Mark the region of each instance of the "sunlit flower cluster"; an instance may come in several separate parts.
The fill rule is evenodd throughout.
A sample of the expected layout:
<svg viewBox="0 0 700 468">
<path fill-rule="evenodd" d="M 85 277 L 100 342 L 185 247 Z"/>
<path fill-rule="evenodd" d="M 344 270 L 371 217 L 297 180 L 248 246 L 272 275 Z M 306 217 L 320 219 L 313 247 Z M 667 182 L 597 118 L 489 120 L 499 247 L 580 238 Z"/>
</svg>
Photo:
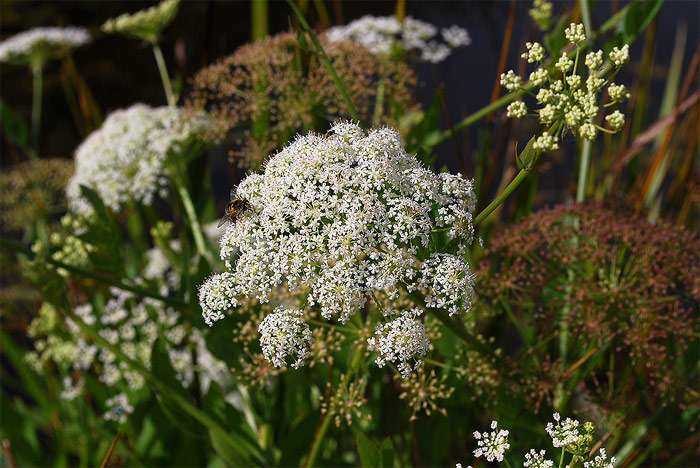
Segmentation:
<svg viewBox="0 0 700 468">
<path fill-rule="evenodd" d="M 125 423 L 129 415 L 133 412 L 134 408 L 129 402 L 127 395 L 123 393 L 120 393 L 108 399 L 106 403 L 108 410 L 103 416 L 105 420 L 118 422 L 119 423 Z"/>
<path fill-rule="evenodd" d="M 377 353 L 376 364 L 380 368 L 388 364 L 395 365 L 403 378 L 408 378 L 411 374 L 413 369 L 419 368 L 422 363 L 421 359 L 432 348 L 426 335 L 424 325 L 419 319 L 420 311 L 414 310 L 402 314 L 397 318 L 387 323 L 377 325 L 374 336 L 368 339 L 368 348 Z"/>
<path fill-rule="evenodd" d="M 178 109 L 167 107 L 153 108 L 140 103 L 125 109 L 111 113 L 100 128 L 92 133 L 78 148 L 75 155 L 75 172 L 67 188 L 67 195 L 72 209 L 79 213 L 90 213 L 92 208 L 81 192 L 80 186 L 84 185 L 96 191 L 107 207 L 117 211 L 129 200 L 150 204 L 156 195 L 163 195 L 167 188 L 167 165 L 169 158 L 184 158 L 189 150 L 194 148 L 206 126 L 205 119 L 190 118 L 184 119 Z"/>
<path fill-rule="evenodd" d="M 593 435 L 595 431 L 592 423 L 588 422 L 582 425 L 576 420 L 569 418 L 562 420 L 559 414 L 554 413 L 554 422 L 547 423 L 545 429 L 552 439 L 552 444 L 555 449 L 561 449 L 560 466 L 578 466 L 583 463 L 584 468 L 615 468 L 615 456 L 608 460 L 605 448 L 600 448 L 598 454 L 592 459 L 591 448 L 593 444 Z M 506 454 L 510 447 L 508 430 L 498 429 L 497 421 L 492 421 L 490 432 L 474 432 L 474 436 L 477 442 L 477 447 L 473 452 L 475 457 L 485 457 L 488 462 L 503 462 Z M 528 468 L 554 468 L 554 462 L 547 458 L 547 451 L 531 449 L 524 456 L 523 467 Z M 571 464 L 563 464 L 565 452 L 571 454 Z M 507 460 L 505 466 L 511 466 Z M 577 460 L 579 465 L 575 465 Z"/>
<path fill-rule="evenodd" d="M 474 437 L 477 441 L 477 448 L 472 452 L 476 458 L 484 457 L 488 462 L 503 461 L 505 453 L 510 447 L 508 440 L 509 430 L 499 429 L 497 421 L 491 421 L 491 431 L 481 433 L 477 431 L 473 432 Z"/>
<path fill-rule="evenodd" d="M 310 346 L 312 342 L 312 334 L 309 326 L 303 319 L 303 311 L 296 309 L 287 309 L 279 306 L 274 312 L 266 316 L 257 328 L 260 334 L 260 343 L 264 357 L 276 367 L 285 367 L 289 358 L 293 360 L 291 367 L 299 368 L 310 354 Z"/>
<path fill-rule="evenodd" d="M 528 11 L 531 17 L 538 25 L 542 30 L 548 30 L 552 16 L 553 6 L 552 2 L 545 0 L 534 0 L 533 7 Z"/>
<path fill-rule="evenodd" d="M 180 0 L 163 0 L 160 4 L 131 14 L 123 14 L 104 23 L 102 27 L 103 31 L 109 33 L 119 33 L 132 36 L 152 43 L 156 43 L 160 34 L 165 27 L 173 20 L 177 13 Z"/>
<path fill-rule="evenodd" d="M 77 27 L 40 27 L 23 32 L 11 37 L 0 43 L 0 62 L 41 64 L 51 58 L 58 58 L 66 54 L 72 49 L 85 44 L 90 41 L 90 37 L 86 29 Z"/>
<path fill-rule="evenodd" d="M 329 29 L 326 33 L 326 37 L 333 42 L 349 40 L 360 44 L 375 54 L 386 55 L 398 50 L 414 53 L 423 61 L 434 63 L 443 62 L 450 54 L 453 49 L 464 46 L 468 46 L 471 42 L 470 36 L 465 29 L 455 25 L 439 30 L 436 26 L 407 16 L 402 22 L 393 16 L 381 17 L 367 15 L 344 26 L 336 26 Z M 437 40 L 440 31 L 444 43 Z"/>
<path fill-rule="evenodd" d="M 240 296 L 249 296 L 266 303 L 274 289 L 284 285 L 290 292 L 308 288 L 308 305 L 318 307 L 323 318 L 344 323 L 378 294 L 395 300 L 405 291 L 423 295 L 427 308 L 443 309 L 451 315 L 466 312 L 470 307 L 474 293 L 471 269 L 462 257 L 473 238 L 472 216 L 474 197 L 471 182 L 458 175 L 436 174 L 420 165 L 416 158 L 406 153 L 397 133 L 389 129 L 377 129 L 366 134 L 358 125 L 340 122 L 336 124 L 326 136 L 311 134 L 301 137 L 267 161 L 263 174 L 251 174 L 239 184 L 235 194 L 250 203 L 250 208 L 229 226 L 221 241 L 221 256 L 229 271 L 210 277 L 200 289 L 199 296 L 205 320 L 209 325 L 237 306 Z M 407 361 L 428 348 L 422 324 L 412 316 L 404 315 L 388 328 L 379 327 L 381 337 L 392 329 L 403 334 L 398 343 L 411 334 L 412 344 L 399 350 L 375 336 L 375 347 L 381 356 L 378 362 L 394 362 L 405 371 L 410 367 Z M 390 306 L 384 310 L 385 316 L 400 314 L 402 309 Z M 407 326 L 419 327 L 412 331 Z"/>
<path fill-rule="evenodd" d="M 540 63 L 539 68 L 530 73 L 528 82 L 524 83 L 512 69 L 501 75 L 501 85 L 509 91 L 528 90 L 535 98 L 538 108 L 534 111 L 543 127 L 543 133 L 534 140 L 533 149 L 542 152 L 557 150 L 559 139 L 569 131 L 578 137 L 588 140 L 594 140 L 599 131 L 610 133 L 618 132 L 624 125 L 624 113 L 610 109 L 629 96 L 624 85 L 615 84 L 611 80 L 621 67 L 629 58 L 629 49 L 627 45 L 620 48 L 613 48 L 608 55 L 609 63 L 605 63 L 603 50 L 593 51 L 586 54 L 585 58 L 580 57 L 581 44 L 587 41 L 583 25 L 571 23 L 565 30 L 565 35 L 570 44 L 575 47 L 575 55 L 572 59 L 565 50 L 558 58 L 552 58 L 552 68 L 547 67 L 544 47 L 538 43 L 526 42 L 526 51 L 521 55 L 529 63 Z M 527 104 L 519 99 L 507 107 L 507 117 L 522 118 L 527 115 Z M 609 103 L 599 105 L 599 95 L 608 84 Z M 598 117 L 602 110 L 610 112 L 605 118 L 608 128 L 604 128 L 597 123 Z M 579 61 L 584 62 L 586 71 L 579 69 Z"/>
</svg>

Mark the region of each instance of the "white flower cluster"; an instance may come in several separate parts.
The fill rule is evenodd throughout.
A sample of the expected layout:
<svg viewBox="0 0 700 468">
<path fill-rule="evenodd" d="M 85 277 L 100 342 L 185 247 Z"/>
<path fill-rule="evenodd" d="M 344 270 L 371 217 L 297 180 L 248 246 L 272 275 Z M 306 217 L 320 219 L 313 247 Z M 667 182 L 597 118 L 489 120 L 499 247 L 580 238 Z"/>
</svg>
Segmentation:
<svg viewBox="0 0 700 468">
<path fill-rule="evenodd" d="M 427 354 L 431 347 L 430 342 L 427 337 L 424 325 L 419 319 L 421 310 L 411 310 L 403 313 L 397 318 L 387 323 L 377 325 L 373 337 L 368 339 L 368 349 L 377 353 L 376 363 L 380 368 L 389 363 L 396 365 L 402 377 L 407 379 L 411 374 L 413 369 L 417 369 L 422 363 L 421 358 Z"/>
<path fill-rule="evenodd" d="M 488 432 L 484 431 L 483 433 L 476 431 L 473 434 L 477 442 L 477 448 L 472 452 L 476 458 L 485 457 L 488 462 L 498 461 L 499 462 L 503 461 L 505 453 L 510 447 L 508 440 L 509 430 L 499 429 L 497 421 L 491 421 L 491 427 L 492 431 Z"/>
<path fill-rule="evenodd" d="M 309 305 L 318 306 L 323 317 L 344 323 L 378 293 L 394 301 L 402 291 L 423 295 L 427 307 L 443 309 L 452 315 L 469 310 L 472 301 L 474 278 L 469 266 L 462 258 L 473 237 L 472 215 L 475 201 L 471 182 L 458 175 L 436 174 L 420 165 L 416 158 L 406 153 L 397 133 L 390 129 L 377 129 L 366 134 L 357 124 L 336 123 L 326 136 L 311 134 L 297 138 L 293 143 L 269 159 L 262 174 L 250 175 L 240 183 L 235 194 L 250 203 L 250 209 L 229 226 L 221 241 L 221 256 L 229 271 L 210 277 L 199 290 L 199 298 L 205 320 L 209 325 L 237 306 L 239 296 L 253 296 L 266 303 L 275 289 L 284 285 L 290 292 L 308 288 Z M 399 314 L 401 309 L 383 308 L 386 315 Z"/>
<path fill-rule="evenodd" d="M 189 386 L 194 380 L 194 372 L 200 372 L 200 382 L 204 391 L 211 380 L 221 381 L 221 374 L 227 369 L 223 363 L 211 355 L 200 333 L 181 322 L 179 314 L 171 308 L 163 306 L 161 302 L 149 298 L 139 299 L 131 293 L 112 287 L 110 298 L 99 313 L 91 304 L 79 305 L 74 311 L 87 325 L 97 327 L 100 336 L 111 344 L 116 346 L 131 359 L 150 368 L 151 352 L 155 340 L 160 337 L 164 341 L 167 352 L 178 379 L 184 386 Z M 67 399 L 73 399 L 81 393 L 83 386 L 83 375 L 89 370 L 96 372 L 100 381 L 106 385 L 132 392 L 141 389 L 145 383 L 143 376 L 124 362 L 118 360 L 114 353 L 93 343 L 83 335 L 79 326 L 71 319 L 65 320 L 65 330 L 59 330 L 56 312 L 51 306 L 44 306 L 30 325 L 29 333 L 35 340 L 36 352 L 28 353 L 27 360 L 39 370 L 49 360 L 73 377 L 65 377 L 62 396 Z M 192 360 L 195 354 L 198 360 Z"/>
<path fill-rule="evenodd" d="M 125 423 L 128 417 L 134 410 L 133 406 L 129 402 L 128 397 L 123 392 L 108 399 L 106 402 L 108 408 L 107 412 L 103 416 L 105 420 L 118 422 L 119 423 Z"/>
<path fill-rule="evenodd" d="M 402 23 L 395 16 L 379 17 L 367 15 L 344 26 L 331 27 L 326 33 L 328 39 L 332 42 L 349 40 L 360 44 L 374 54 L 386 55 L 398 48 L 404 51 L 417 54 L 423 62 L 438 63 L 446 59 L 454 48 L 470 45 L 471 41 L 469 34 L 465 29 L 455 25 L 440 30 L 444 43 L 435 40 L 439 31 L 436 26 L 407 16 Z"/>
<path fill-rule="evenodd" d="M 616 462 L 616 458 L 612 457 L 608 461 L 606 450 L 605 448 L 600 448 L 599 452 L 592 461 L 584 462 L 584 468 L 614 468 Z"/>
<path fill-rule="evenodd" d="M 67 195 L 72 208 L 75 212 L 86 214 L 91 212 L 91 205 L 81 196 L 80 186 L 84 185 L 96 191 L 107 206 L 116 211 L 129 199 L 149 205 L 155 196 L 164 192 L 167 188 L 166 165 L 169 158 L 183 157 L 199 139 L 206 127 L 206 121 L 202 118 L 184 119 L 179 109 L 168 107 L 153 108 L 142 104 L 137 104 L 125 109 L 111 113 L 100 128 L 92 133 L 78 148 L 75 155 L 75 173 L 67 186 Z"/>
<path fill-rule="evenodd" d="M 538 25 L 542 30 L 548 30 L 552 16 L 553 6 L 552 2 L 545 0 L 534 0 L 533 7 L 528 11 L 531 17 Z"/>
<path fill-rule="evenodd" d="M 537 451 L 532 449 L 527 453 L 525 455 L 525 459 L 523 464 L 524 468 L 553 468 L 554 462 L 546 458 L 546 451 L 544 450 Z"/>
<path fill-rule="evenodd" d="M 618 110 L 613 111 L 604 118 L 610 128 L 604 128 L 595 123 L 602 108 L 607 110 L 629 96 L 624 85 L 619 85 L 610 82 L 621 66 L 629 59 L 628 46 L 613 49 L 608 56 L 610 63 L 608 68 L 604 64 L 604 53 L 600 50 L 588 53 L 583 61 L 587 69 L 586 73 L 578 71 L 579 57 L 579 47 L 586 39 L 583 25 L 572 23 L 564 32 L 570 43 L 576 47 L 575 59 L 570 58 L 565 51 L 553 64 L 552 69 L 547 69 L 543 64 L 529 75 L 529 82 L 524 84 L 512 69 L 501 75 L 501 84 L 509 91 L 522 90 L 525 86 L 539 88 L 532 91 L 540 108 L 536 110 L 540 123 L 547 129 L 535 140 L 534 149 L 538 151 L 552 151 L 558 148 L 558 140 L 568 131 L 584 139 L 593 140 L 599 131 L 614 133 L 624 126 L 625 116 Z M 544 47 L 536 42 L 532 43 L 528 42 L 522 56 L 529 63 L 541 63 L 546 60 Z M 524 101 L 519 100 L 510 104 L 507 109 L 507 117 L 521 118 L 527 115 L 527 107 Z M 598 96 L 607 83 L 610 102 L 602 106 L 598 105 Z"/>
<path fill-rule="evenodd" d="M 583 463 L 584 468 L 614 468 L 615 462 L 615 456 L 608 460 L 605 448 L 601 448 L 595 458 L 591 459 L 590 449 L 593 444 L 594 425 L 589 422 L 582 425 L 576 420 L 569 418 L 562 420 L 559 414 L 553 414 L 554 422 L 549 422 L 544 428 L 551 438 L 553 447 L 562 449 L 562 461 L 565 451 L 573 456 L 572 460 L 578 460 Z M 500 462 L 504 460 L 506 451 L 510 448 L 507 430 L 499 429 L 496 421 L 492 421 L 491 426 L 492 432 L 474 432 L 474 436 L 477 440 L 477 447 L 473 452 L 475 457 L 484 457 L 490 462 L 496 461 Z M 554 462 L 548 458 L 545 450 L 530 449 L 525 455 L 523 466 L 527 468 L 553 468 Z"/>
<path fill-rule="evenodd" d="M 50 58 L 61 57 L 72 49 L 80 46 L 90 41 L 90 36 L 85 28 L 73 27 L 41 27 L 22 32 L 7 39 L 0 44 L 0 62 L 27 63 L 37 62 L 42 63 Z"/>
<path fill-rule="evenodd" d="M 567 418 L 562 421 L 558 412 L 553 414 L 554 422 L 549 422 L 545 429 L 552 439 L 553 446 L 557 448 L 564 447 L 577 444 L 580 436 L 579 421 L 571 418 Z"/>
<path fill-rule="evenodd" d="M 257 328 L 260 334 L 260 343 L 264 357 L 276 367 L 285 367 L 290 356 L 294 361 L 291 365 L 296 369 L 303 365 L 305 360 L 310 354 L 310 348 L 312 341 L 312 333 L 309 326 L 303 319 L 303 311 L 296 309 L 287 309 L 279 306 L 274 312 L 266 316 Z"/>
</svg>

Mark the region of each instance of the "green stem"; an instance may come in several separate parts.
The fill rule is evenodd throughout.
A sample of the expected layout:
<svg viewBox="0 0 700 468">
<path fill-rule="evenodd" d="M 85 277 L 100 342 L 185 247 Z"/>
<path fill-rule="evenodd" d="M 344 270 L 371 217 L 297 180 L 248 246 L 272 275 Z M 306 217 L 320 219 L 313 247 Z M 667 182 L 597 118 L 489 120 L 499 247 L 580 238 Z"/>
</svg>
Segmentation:
<svg viewBox="0 0 700 468">
<path fill-rule="evenodd" d="M 42 107 L 43 89 L 43 61 L 37 61 L 32 64 L 33 89 L 32 98 L 32 148 L 29 154 L 33 158 L 38 158 L 39 154 L 39 148 Z"/>
<path fill-rule="evenodd" d="M 175 183 L 176 189 L 182 201 L 190 226 L 198 253 L 204 257 L 210 264 L 213 264 L 213 257 L 207 246 L 201 225 L 199 221 L 190 195 L 181 176 L 177 173 L 173 178 Z"/>
<path fill-rule="evenodd" d="M 166 96 L 167 102 L 169 106 L 176 106 L 176 101 L 172 86 L 162 52 L 158 44 L 153 42 L 152 46 L 155 58 Z"/>
<path fill-rule="evenodd" d="M 316 432 L 308 455 L 303 465 L 306 468 L 312 468 L 315 464 L 322 442 L 329 427 L 332 416 L 329 410 L 322 418 Z M 363 357 L 363 353 L 361 349 L 354 349 L 352 359 L 348 371 L 346 372 L 340 385 L 343 386 L 347 385 L 350 379 L 362 362 Z"/>
<path fill-rule="evenodd" d="M 589 0 L 579 0 L 580 9 L 581 11 L 582 21 L 584 25 L 586 33 L 587 38 L 592 37 L 593 33 L 591 19 L 589 4 Z"/>
<path fill-rule="evenodd" d="M 287 2 L 294 12 L 302 28 L 309 36 L 322 64 L 330 76 L 335 86 L 340 93 L 348 108 L 348 112 L 354 121 L 359 122 L 360 120 L 359 114 L 354 104 L 346 87 L 337 73 L 321 44 L 316 33 L 310 27 L 305 19 L 303 14 L 299 9 L 293 0 L 287 0 Z"/>
<path fill-rule="evenodd" d="M 531 168 L 522 168 L 516 176 L 496 198 L 485 208 L 478 214 L 474 221 L 476 225 L 480 224 L 494 211 L 505 202 L 505 201 L 510 195 L 525 179 L 531 171 Z"/>
<path fill-rule="evenodd" d="M 252 24 L 251 37 L 253 41 L 259 40 L 265 38 L 268 34 L 268 0 L 251 0 L 251 20 Z"/>
<path fill-rule="evenodd" d="M 429 142 L 431 146 L 435 146 L 455 136 L 461 130 L 468 127 L 502 107 L 522 97 L 522 95 L 531 87 L 527 87 L 520 90 L 506 95 L 466 117 L 451 128 L 443 132 L 434 139 Z"/>
<path fill-rule="evenodd" d="M 581 152 L 576 199 L 577 203 L 582 203 L 585 199 L 588 171 L 590 163 L 591 148 L 592 144 L 590 140 L 584 139 Z"/>
<path fill-rule="evenodd" d="M 316 459 L 322 442 L 324 438 L 330 424 L 332 418 L 329 410 L 323 417 L 314 437 L 314 439 L 306 461 L 303 466 L 306 468 L 312 468 L 315 464 Z"/>
<path fill-rule="evenodd" d="M 562 447 L 562 450 L 559 463 L 558 468 L 562 468 L 563 466 L 564 459 L 565 453 L 564 449 Z"/>
<path fill-rule="evenodd" d="M 57 268 L 63 269 L 80 277 L 97 281 L 101 283 L 134 293 L 142 297 L 148 297 L 178 308 L 184 311 L 193 310 L 191 305 L 177 300 L 161 296 L 146 289 L 124 283 L 99 274 L 100 273 L 92 272 L 46 257 L 41 260 Z M 33 253 L 24 247 L 18 242 L 8 239 L 0 238 L 0 246 L 16 253 L 24 255 L 31 259 L 35 256 Z"/>
</svg>

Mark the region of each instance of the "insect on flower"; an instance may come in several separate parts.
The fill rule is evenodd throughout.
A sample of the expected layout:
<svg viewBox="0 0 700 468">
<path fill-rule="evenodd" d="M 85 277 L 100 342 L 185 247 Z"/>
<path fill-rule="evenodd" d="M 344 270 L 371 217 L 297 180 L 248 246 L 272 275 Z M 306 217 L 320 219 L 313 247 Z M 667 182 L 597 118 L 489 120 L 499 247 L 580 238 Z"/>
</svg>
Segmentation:
<svg viewBox="0 0 700 468">
<path fill-rule="evenodd" d="M 246 200 L 240 197 L 235 195 L 235 189 L 231 191 L 230 200 L 226 206 L 224 215 L 218 223 L 217 227 L 221 227 L 226 221 L 230 221 L 231 223 L 235 223 L 240 216 L 251 208 L 250 203 Z"/>
</svg>

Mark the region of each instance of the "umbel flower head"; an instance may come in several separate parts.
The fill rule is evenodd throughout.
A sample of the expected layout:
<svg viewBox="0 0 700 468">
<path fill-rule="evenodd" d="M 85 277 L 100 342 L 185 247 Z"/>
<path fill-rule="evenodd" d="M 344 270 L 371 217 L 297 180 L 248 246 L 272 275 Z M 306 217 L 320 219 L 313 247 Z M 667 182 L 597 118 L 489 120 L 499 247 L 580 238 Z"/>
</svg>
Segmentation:
<svg viewBox="0 0 700 468">
<path fill-rule="evenodd" d="M 179 7 L 180 0 L 163 0 L 158 5 L 130 14 L 124 14 L 105 22 L 102 26 L 102 30 L 107 33 L 118 33 L 135 37 L 150 43 L 157 43 L 161 33 L 172 21 L 176 15 Z"/>
<path fill-rule="evenodd" d="M 376 363 L 380 368 L 388 363 L 395 364 L 403 378 L 408 378 L 414 368 L 419 368 L 422 363 L 421 359 L 430 349 L 430 342 L 426 335 L 424 325 L 418 319 L 421 313 L 420 309 L 402 313 L 398 318 L 386 323 L 376 326 L 374 336 L 368 339 L 368 349 L 377 353 Z"/>
<path fill-rule="evenodd" d="M 67 195 L 72 209 L 79 213 L 91 213 L 91 207 L 82 196 L 80 186 L 87 186 L 98 193 L 106 206 L 117 212 L 128 199 L 149 205 L 155 196 L 164 193 L 167 187 L 166 166 L 170 158 L 184 158 L 189 151 L 196 149 L 207 123 L 203 118 L 192 118 L 184 119 L 178 109 L 170 107 L 153 108 L 142 104 L 136 104 L 127 109 L 111 113 L 100 128 L 89 135 L 75 152 L 75 173 L 68 184 Z"/>
<path fill-rule="evenodd" d="M 90 36 L 85 28 L 75 27 L 42 27 L 25 31 L 9 38 L 0 43 L 0 62 L 6 62 L 20 64 L 29 64 L 40 66 L 50 59 L 60 58 L 75 48 L 85 44 L 90 41 Z"/>
<path fill-rule="evenodd" d="M 187 99 L 187 108 L 197 112 L 206 110 L 215 123 L 211 137 L 216 140 L 228 136 L 231 144 L 230 156 L 241 166 L 257 170 L 271 153 L 278 151 L 297 133 L 311 129 L 324 130 L 336 119 L 349 115 L 348 107 L 333 85 L 332 79 L 316 55 L 308 54 L 298 47 L 296 37 L 289 33 L 283 33 L 242 46 L 231 55 L 199 71 L 193 79 L 192 90 Z M 416 107 L 412 92 L 416 80 L 414 72 L 403 62 L 383 60 L 351 41 L 332 42 L 322 35 L 321 42 L 338 75 L 345 84 L 362 122 L 371 122 L 378 116 L 380 124 L 397 125 L 400 115 Z M 378 89 L 383 89 L 383 106 L 378 106 Z"/>
<path fill-rule="evenodd" d="M 609 52 L 607 64 L 602 50 L 589 52 L 584 59 L 580 55 L 581 44 L 587 41 L 583 25 L 572 23 L 565 31 L 565 35 L 570 44 L 575 47 L 575 56 L 572 60 L 565 50 L 559 58 L 553 58 L 547 66 L 544 46 L 536 42 L 526 44 L 526 51 L 521 55 L 527 62 L 538 66 L 529 76 L 529 81 L 525 84 L 511 69 L 501 75 L 501 84 L 511 92 L 528 90 L 535 98 L 538 108 L 534 111 L 543 127 L 542 133 L 534 140 L 533 150 L 543 152 L 557 150 L 560 139 L 569 131 L 575 136 L 588 140 L 594 140 L 598 132 L 615 133 L 624 126 L 624 114 L 613 108 L 629 95 L 624 86 L 613 83 L 612 79 L 629 57 L 629 49 L 627 44 L 620 48 L 615 47 Z M 527 114 L 527 104 L 520 100 L 510 104 L 507 109 L 507 116 L 513 118 L 524 118 Z M 610 101 L 600 105 L 599 96 L 607 84 Z M 602 110 L 610 113 L 604 118 L 608 128 L 598 125 L 598 117 Z M 585 70 L 580 70 L 579 62 L 584 62 Z"/>
<path fill-rule="evenodd" d="M 326 36 L 331 42 L 346 41 L 351 41 L 361 45 L 373 53 L 379 55 L 386 55 L 396 52 L 405 52 L 415 54 L 422 61 L 434 63 L 442 62 L 450 55 L 453 49 L 471 44 L 471 39 L 465 29 L 455 25 L 439 30 L 436 26 L 407 16 L 402 22 L 393 16 L 381 17 L 367 15 L 346 25 L 332 27 L 326 32 Z M 438 41 L 438 32 L 441 32 L 443 42 Z"/>
<path fill-rule="evenodd" d="M 257 328 L 260 334 L 260 343 L 264 357 L 276 367 L 285 367 L 289 358 L 293 359 L 292 367 L 299 368 L 310 354 L 310 346 L 312 342 L 312 334 L 309 326 L 303 319 L 303 311 L 296 309 L 287 309 L 279 306 L 273 313 L 266 316 Z"/>
<path fill-rule="evenodd" d="M 484 457 L 489 462 L 497 461 L 502 462 L 506 452 L 510 447 L 508 440 L 509 430 L 498 429 L 498 424 L 495 420 L 491 422 L 491 431 L 481 433 L 477 431 L 473 432 L 474 437 L 477 441 L 477 448 L 472 452 L 476 458 Z"/>
<path fill-rule="evenodd" d="M 311 133 L 301 137 L 269 159 L 262 173 L 249 175 L 237 186 L 236 195 L 246 200 L 252 207 L 228 228 L 221 241 L 221 256 L 229 271 L 229 275 L 217 277 L 215 288 L 208 284 L 199 295 L 204 317 L 221 318 L 232 291 L 266 302 L 275 288 L 285 285 L 291 292 L 309 287 L 309 305 L 319 307 L 322 317 L 345 322 L 365 305 L 375 291 L 397 298 L 400 289 L 424 292 L 430 299 L 428 307 L 448 309 L 451 314 L 465 311 L 470 307 L 473 281 L 468 264 L 457 258 L 472 241 L 474 198 L 471 182 L 458 175 L 436 174 L 422 166 L 415 157 L 406 153 L 396 132 L 387 128 L 373 130 L 367 134 L 356 124 L 339 122 L 324 136 Z M 437 269 L 436 258 L 450 267 Z M 224 289 L 220 281 L 230 284 Z"/>
</svg>

